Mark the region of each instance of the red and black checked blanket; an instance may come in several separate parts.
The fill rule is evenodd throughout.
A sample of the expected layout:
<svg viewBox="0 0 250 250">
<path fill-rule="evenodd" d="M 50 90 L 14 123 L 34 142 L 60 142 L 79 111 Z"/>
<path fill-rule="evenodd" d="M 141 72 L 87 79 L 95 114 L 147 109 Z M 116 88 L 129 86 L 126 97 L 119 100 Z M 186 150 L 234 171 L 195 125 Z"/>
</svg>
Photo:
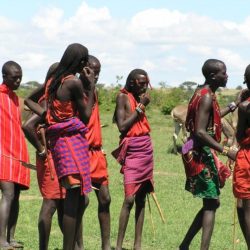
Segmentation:
<svg viewBox="0 0 250 250">
<path fill-rule="evenodd" d="M 80 174 L 81 178 L 82 194 L 88 194 L 91 190 L 90 166 L 89 159 L 89 152 L 88 154 L 89 144 L 85 138 L 85 134 L 87 130 L 87 128 L 78 118 L 74 117 L 69 119 L 64 122 L 57 123 L 48 127 L 46 133 L 47 137 L 49 140 L 49 145 L 52 155 L 57 174 L 59 180 L 63 177 L 69 175 L 76 174 Z"/>
</svg>

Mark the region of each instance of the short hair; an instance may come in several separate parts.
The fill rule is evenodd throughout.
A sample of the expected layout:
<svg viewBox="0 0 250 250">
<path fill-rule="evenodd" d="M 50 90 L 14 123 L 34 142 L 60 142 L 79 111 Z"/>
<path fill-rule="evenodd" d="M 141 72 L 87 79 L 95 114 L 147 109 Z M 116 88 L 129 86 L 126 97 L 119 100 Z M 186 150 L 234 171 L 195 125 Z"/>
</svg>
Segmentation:
<svg viewBox="0 0 250 250">
<path fill-rule="evenodd" d="M 52 64 L 49 68 L 46 75 L 45 82 L 46 83 L 54 74 L 59 64 L 59 62 L 56 62 Z"/>
<path fill-rule="evenodd" d="M 136 75 L 143 75 L 147 77 L 148 79 L 148 75 L 146 71 L 142 69 L 135 69 L 131 71 L 128 76 L 126 82 L 126 86 L 128 86 L 131 82 L 132 80 L 136 79 Z"/>
<path fill-rule="evenodd" d="M 3 64 L 2 69 L 2 75 L 4 76 L 8 74 L 9 73 L 9 69 L 14 66 L 15 67 L 21 70 L 21 66 L 17 63 L 14 61 L 7 61 L 7 62 Z"/>
<path fill-rule="evenodd" d="M 100 65 L 101 67 L 101 64 L 98 58 L 92 55 L 90 55 L 89 54 L 88 59 L 89 64 L 94 64 L 95 63 Z"/>
<path fill-rule="evenodd" d="M 250 83 L 250 64 L 246 67 L 244 75 L 245 77 L 245 82 Z"/>
<path fill-rule="evenodd" d="M 206 79 L 210 76 L 211 73 L 217 73 L 219 70 L 219 64 L 224 64 L 224 65 L 226 64 L 222 61 L 217 59 L 208 59 L 208 61 L 207 59 L 203 65 L 202 70 L 202 72 L 203 74 Z"/>
</svg>

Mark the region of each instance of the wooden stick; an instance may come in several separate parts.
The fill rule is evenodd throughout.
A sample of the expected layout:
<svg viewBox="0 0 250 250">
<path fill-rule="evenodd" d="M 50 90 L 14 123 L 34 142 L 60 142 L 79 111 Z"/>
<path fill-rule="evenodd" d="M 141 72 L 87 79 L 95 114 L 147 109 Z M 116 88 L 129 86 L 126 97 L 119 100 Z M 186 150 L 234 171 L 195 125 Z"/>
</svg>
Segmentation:
<svg viewBox="0 0 250 250">
<path fill-rule="evenodd" d="M 2 153 L 1 156 L 3 156 L 10 159 L 17 161 L 19 161 L 23 166 L 33 170 L 37 170 L 36 166 L 30 163 L 28 163 L 19 159 L 13 158 L 15 157 L 8 156 Z"/>
<path fill-rule="evenodd" d="M 236 215 L 237 203 L 237 199 L 235 199 L 233 213 L 233 231 L 232 236 L 233 250 L 237 249 L 236 248 Z"/>
<path fill-rule="evenodd" d="M 161 218 L 163 223 L 165 224 L 165 219 L 162 212 L 161 208 L 158 201 L 154 192 L 149 193 L 151 194 L 156 205 L 160 214 Z"/>
<path fill-rule="evenodd" d="M 148 207 L 149 207 L 150 219 L 153 231 L 153 236 L 155 242 L 155 234 L 156 234 L 153 220 L 151 208 L 149 197 L 148 193 L 147 195 Z"/>
<path fill-rule="evenodd" d="M 99 191 L 100 189 L 97 188 L 91 185 L 91 187 L 94 191 L 95 190 Z"/>
</svg>

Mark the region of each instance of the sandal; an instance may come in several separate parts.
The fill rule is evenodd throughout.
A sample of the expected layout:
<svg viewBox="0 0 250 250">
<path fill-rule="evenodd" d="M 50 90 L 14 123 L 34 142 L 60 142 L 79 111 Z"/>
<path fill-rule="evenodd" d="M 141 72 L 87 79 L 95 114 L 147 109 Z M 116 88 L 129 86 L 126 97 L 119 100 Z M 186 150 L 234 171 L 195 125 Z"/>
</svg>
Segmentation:
<svg viewBox="0 0 250 250">
<path fill-rule="evenodd" d="M 14 248 L 7 242 L 2 245 L 0 245 L 0 250 L 14 250 Z"/>
<path fill-rule="evenodd" d="M 23 244 L 22 243 L 15 240 L 11 240 L 10 242 L 10 246 L 14 248 L 15 249 L 20 248 L 24 248 Z"/>
</svg>

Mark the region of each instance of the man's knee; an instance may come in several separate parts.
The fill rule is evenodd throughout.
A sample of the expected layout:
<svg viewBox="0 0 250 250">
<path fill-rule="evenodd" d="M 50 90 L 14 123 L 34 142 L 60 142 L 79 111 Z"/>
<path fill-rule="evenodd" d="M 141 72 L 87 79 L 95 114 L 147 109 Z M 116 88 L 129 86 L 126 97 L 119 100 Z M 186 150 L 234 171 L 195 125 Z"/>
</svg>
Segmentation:
<svg viewBox="0 0 250 250">
<path fill-rule="evenodd" d="M 133 206 L 135 200 L 134 196 L 129 196 L 125 198 L 124 202 L 124 206 L 125 206 L 129 209 L 131 209 Z"/>
<path fill-rule="evenodd" d="M 14 190 L 2 190 L 2 199 L 8 202 L 13 202 L 14 198 L 15 198 L 15 194 Z"/>
<path fill-rule="evenodd" d="M 102 197 L 99 201 L 99 204 L 103 207 L 109 207 L 111 202 L 111 198 L 109 194 L 106 194 L 103 196 Z"/>
<path fill-rule="evenodd" d="M 220 201 L 216 199 L 204 199 L 203 202 L 203 209 L 206 210 L 211 210 L 215 211 L 219 208 L 220 204 Z"/>
</svg>

